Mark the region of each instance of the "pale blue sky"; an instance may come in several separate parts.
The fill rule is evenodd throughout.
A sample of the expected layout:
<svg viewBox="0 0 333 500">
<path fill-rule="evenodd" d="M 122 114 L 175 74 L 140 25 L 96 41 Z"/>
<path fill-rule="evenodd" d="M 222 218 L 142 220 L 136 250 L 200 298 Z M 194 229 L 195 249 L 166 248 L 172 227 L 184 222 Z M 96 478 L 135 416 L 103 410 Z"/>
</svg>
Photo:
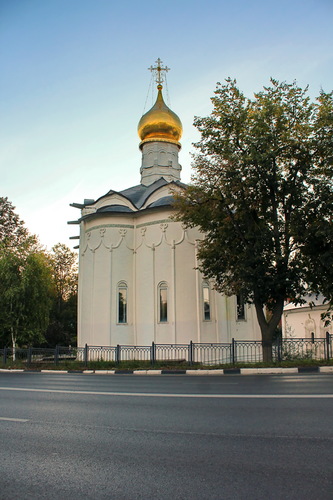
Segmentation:
<svg viewBox="0 0 333 500">
<path fill-rule="evenodd" d="M 42 243 L 50 247 L 59 241 L 73 246 L 68 236 L 78 234 L 78 226 L 67 226 L 67 221 L 78 218 L 79 211 L 68 206 L 72 202 L 82 202 L 84 198 L 97 198 L 111 189 L 120 190 L 139 183 L 141 156 L 138 146 L 137 125 L 144 109 L 150 78 L 147 68 L 160 57 L 171 70 L 168 74 L 169 105 L 181 118 L 184 130 L 180 160 L 183 167 L 182 180 L 188 183 L 191 173 L 190 144 L 199 138 L 192 124 L 194 115 L 204 116 L 210 114 L 212 96 L 217 82 L 230 76 L 237 79 L 239 86 L 249 97 L 269 82 L 270 77 L 291 82 L 295 79 L 302 87 L 309 83 L 311 97 L 333 89 L 333 0 L 232 0 L 191 0 L 162 2 L 123 0 L 119 3 L 111 0 L 0 0 L 0 163 L 1 183 L 0 196 L 8 196 L 31 232 L 38 234 Z"/>
</svg>

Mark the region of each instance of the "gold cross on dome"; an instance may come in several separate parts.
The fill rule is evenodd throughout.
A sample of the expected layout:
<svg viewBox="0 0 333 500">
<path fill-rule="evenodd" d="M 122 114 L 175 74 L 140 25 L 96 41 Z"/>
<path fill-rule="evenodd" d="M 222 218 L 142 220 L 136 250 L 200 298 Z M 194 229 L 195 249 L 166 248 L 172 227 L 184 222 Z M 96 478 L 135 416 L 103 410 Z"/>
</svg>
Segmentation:
<svg viewBox="0 0 333 500">
<path fill-rule="evenodd" d="M 162 61 L 159 57 L 155 62 L 156 66 L 155 67 L 151 66 L 151 67 L 147 69 L 151 71 L 151 72 L 155 72 L 156 82 L 159 85 L 161 85 L 165 79 L 165 75 L 164 77 L 163 72 L 165 73 L 169 71 L 171 69 L 166 66 L 164 68 L 162 65 Z"/>
</svg>

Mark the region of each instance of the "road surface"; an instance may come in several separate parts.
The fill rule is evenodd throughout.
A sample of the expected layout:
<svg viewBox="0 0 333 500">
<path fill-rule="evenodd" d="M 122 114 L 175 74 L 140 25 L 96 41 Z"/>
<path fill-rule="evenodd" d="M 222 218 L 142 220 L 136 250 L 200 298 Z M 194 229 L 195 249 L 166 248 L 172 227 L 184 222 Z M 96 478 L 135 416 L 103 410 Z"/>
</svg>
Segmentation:
<svg viewBox="0 0 333 500">
<path fill-rule="evenodd" d="M 0 499 L 84 499 L 147 500 L 281 499 L 333 500 L 333 375 L 316 374 L 240 376 L 207 376 L 165 375 L 159 376 L 59 374 L 25 373 L 0 373 Z"/>
</svg>

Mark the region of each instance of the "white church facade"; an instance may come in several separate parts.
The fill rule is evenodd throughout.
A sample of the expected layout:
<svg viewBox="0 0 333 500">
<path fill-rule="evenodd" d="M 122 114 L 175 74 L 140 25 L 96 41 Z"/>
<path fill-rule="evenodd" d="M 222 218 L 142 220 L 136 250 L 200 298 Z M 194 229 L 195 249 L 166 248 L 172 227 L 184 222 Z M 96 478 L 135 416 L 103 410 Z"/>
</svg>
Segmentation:
<svg viewBox="0 0 333 500">
<path fill-rule="evenodd" d="M 320 294 L 319 296 L 311 295 L 304 297 L 306 301 L 304 304 L 296 305 L 290 303 L 285 305 L 282 320 L 282 330 L 284 338 L 303 338 L 307 339 L 326 338 L 326 334 L 333 334 L 333 328 L 332 323 L 327 324 L 327 317 L 325 320 L 325 314 L 329 312 L 329 306 L 327 302 L 325 302 L 324 296 Z"/>
<path fill-rule="evenodd" d="M 78 346 L 149 345 L 153 342 L 160 344 L 180 344 L 192 341 L 204 343 L 231 342 L 231 338 L 261 340 L 260 331 L 253 306 L 243 305 L 238 297 L 225 297 L 214 290 L 212 284 L 205 280 L 198 268 L 197 251 L 199 242 L 204 236 L 197 228 L 186 229 L 181 222 L 173 220 L 172 191 L 187 188 L 180 180 L 181 167 L 178 160 L 182 130 L 180 119 L 165 104 L 162 93 L 161 65 L 159 60 L 156 69 L 158 94 L 154 106 L 141 118 L 138 128 L 142 158 L 140 184 L 120 192 L 110 191 L 96 200 L 87 200 L 82 204 L 73 203 L 72 207 L 80 208 L 79 267 L 78 314 Z"/>
</svg>

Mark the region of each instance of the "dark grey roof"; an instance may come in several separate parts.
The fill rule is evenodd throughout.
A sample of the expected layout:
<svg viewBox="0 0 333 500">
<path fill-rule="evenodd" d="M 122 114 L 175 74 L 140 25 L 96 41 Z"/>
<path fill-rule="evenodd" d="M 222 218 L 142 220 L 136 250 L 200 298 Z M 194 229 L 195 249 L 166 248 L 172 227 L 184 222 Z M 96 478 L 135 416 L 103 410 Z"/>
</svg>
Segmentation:
<svg viewBox="0 0 333 500">
<path fill-rule="evenodd" d="M 139 209 L 143 206 L 148 197 L 156 190 L 163 186 L 169 183 L 162 177 L 149 186 L 139 185 L 128 188 L 118 193 L 126 198 L 130 201 Z M 114 191 L 110 191 L 107 195 L 115 193 Z"/>
<path fill-rule="evenodd" d="M 94 202 L 94 203 L 113 194 L 119 195 L 125 198 L 132 203 L 137 210 L 140 211 L 150 196 L 156 191 L 162 187 L 168 185 L 174 185 L 186 188 L 186 184 L 179 181 L 168 182 L 162 177 L 149 186 L 139 185 L 134 186 L 119 192 L 111 190 Z M 133 213 L 136 211 L 124 205 L 116 204 L 109 204 L 111 205 L 104 206 L 100 208 L 95 212 L 84 216 L 75 223 L 79 223 L 83 219 L 94 217 L 98 214 L 105 213 Z M 145 208 L 154 208 L 166 206 L 171 206 L 173 202 L 173 196 L 171 195 L 160 198 L 149 205 Z M 86 205 L 89 206 L 90 202 Z"/>
<path fill-rule="evenodd" d="M 102 207 L 96 211 L 96 213 L 115 212 L 133 212 L 133 210 L 126 206 L 122 205 L 108 205 L 110 206 L 106 206 Z"/>
<path fill-rule="evenodd" d="M 181 181 L 168 182 L 162 177 L 156 181 L 149 186 L 139 185 L 134 186 L 126 189 L 122 191 L 118 192 L 111 190 L 103 196 L 99 198 L 99 200 L 105 197 L 113 194 L 117 194 L 123 196 L 131 202 L 136 208 L 140 210 L 150 195 L 163 186 L 168 185 L 174 184 L 182 187 L 186 187 L 186 184 L 179 182 Z M 170 200 L 172 200 L 172 196 L 169 196 Z M 156 206 L 161 206 L 159 205 L 153 205 Z"/>
<path fill-rule="evenodd" d="M 168 196 L 166 196 L 161 198 L 149 205 L 148 206 L 147 208 L 152 208 L 156 207 L 169 206 L 173 204 L 174 199 L 172 195 Z"/>
</svg>

